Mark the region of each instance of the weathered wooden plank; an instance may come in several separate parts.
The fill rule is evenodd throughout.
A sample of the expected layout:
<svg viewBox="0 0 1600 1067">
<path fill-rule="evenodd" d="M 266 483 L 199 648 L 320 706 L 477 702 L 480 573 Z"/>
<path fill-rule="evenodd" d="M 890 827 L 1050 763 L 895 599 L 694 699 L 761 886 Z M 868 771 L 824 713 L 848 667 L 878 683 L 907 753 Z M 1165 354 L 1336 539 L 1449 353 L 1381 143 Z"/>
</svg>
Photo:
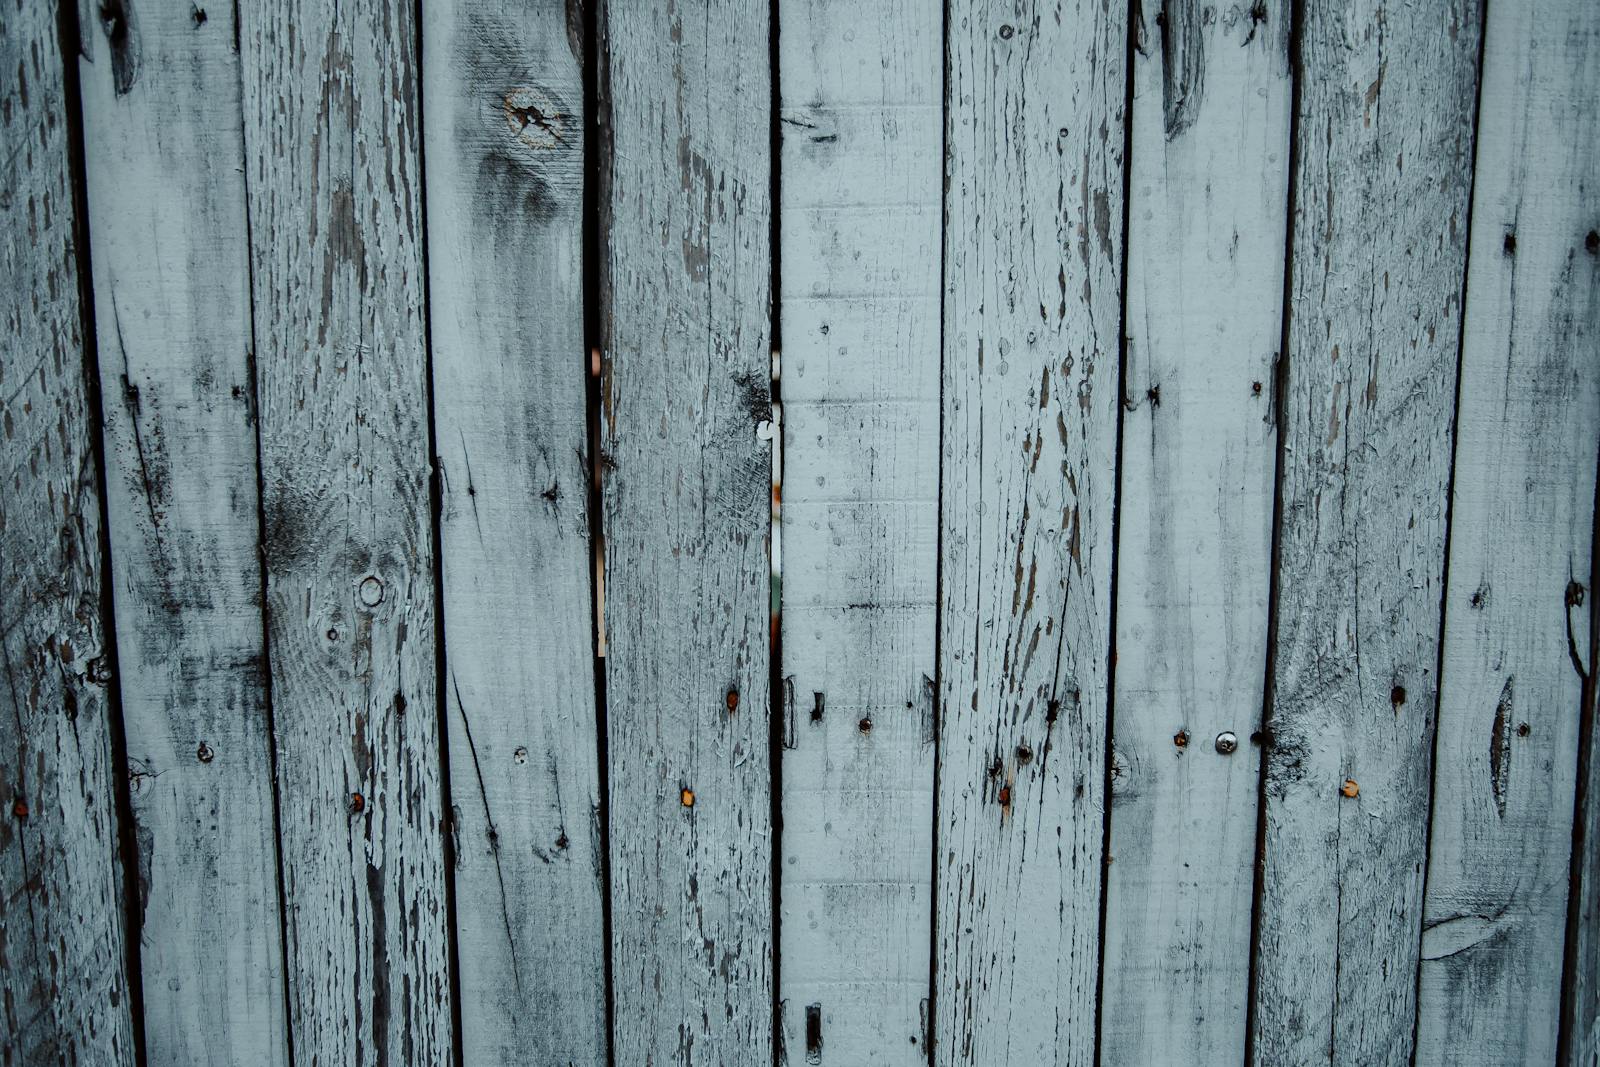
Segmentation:
<svg viewBox="0 0 1600 1067">
<path fill-rule="evenodd" d="M 1442 571 L 1479 33 L 1476 0 L 1421 5 L 1385 0 L 1344 0 L 1303 6 L 1287 364 L 1280 431 L 1283 435 L 1275 650 L 1265 784 L 1265 835 L 1256 965 L 1254 1056 L 1258 1063 L 1405 1063 L 1411 1055 L 1436 696 Z"/>
<path fill-rule="evenodd" d="M 86 369 L 66 85 L 56 6 L 36 0 L 17 0 L 0 17 L 0 159 L 4 159 L 0 212 L 0 417 L 0 476 L 0 634 L 7 683 L 0 690 L 0 944 L 0 1011 L 5 1025 L 0 1057 L 6 1063 L 122 1064 L 134 1059 L 107 691 L 111 660 L 103 632 L 101 519 Z"/>
<path fill-rule="evenodd" d="M 937 562 L 943 11 L 937 2 L 910 0 L 866 6 L 837 0 L 804 0 L 779 6 L 781 290 L 785 464 L 782 642 L 786 706 L 780 878 L 780 1000 L 784 1041 L 792 1063 L 926 1065 L 933 809 L 933 691 Z"/>
<path fill-rule="evenodd" d="M 271 689 L 277 742 L 291 1043 L 295 1063 L 445 1062 L 452 1044 L 436 679 L 418 146 L 415 4 L 367 0 L 338 5 L 300 1 L 242 6 L 242 59 L 262 470 Z"/>
<path fill-rule="evenodd" d="M 693 8 L 617 3 L 605 8 L 606 94 L 613 137 L 602 204 L 609 226 L 603 277 L 602 443 L 607 459 L 602 492 L 606 541 L 607 703 L 615 1062 L 758 1062 L 772 1048 L 772 887 L 769 737 L 769 445 L 759 436 L 770 417 L 770 255 L 771 87 L 768 6 L 710 0 Z"/>
<path fill-rule="evenodd" d="M 139 855 L 145 1043 L 153 1063 L 278 1064 L 287 1060 L 270 729 L 266 703 L 257 485 L 239 64 L 230 11 L 171 5 L 104 14 L 91 29 L 81 72 L 112 557 L 121 691 Z"/>
<path fill-rule="evenodd" d="M 945 1063 L 1088 1064 L 1094 1057 L 1104 819 L 1114 465 L 1119 376 L 1126 12 L 1083 0 L 1023 4 L 962 0 L 948 9 L 942 548 L 935 1023 L 937 1059 Z"/>
<path fill-rule="evenodd" d="M 1424 917 L 1416 1063 L 1423 1064 L 1552 1063 L 1556 1050 L 1581 699 L 1588 654 L 1588 608 L 1597 450 L 1600 446 L 1600 368 L 1593 351 L 1600 328 L 1596 252 L 1584 245 L 1595 219 L 1582 194 L 1600 164 L 1600 19 L 1591 4 L 1573 1 L 1540 7 L 1493 3 L 1488 9 L 1464 326 L 1431 840 Z"/>
<path fill-rule="evenodd" d="M 1139 1065 L 1160 1062 L 1180 1047 L 1189 1063 L 1238 1063 L 1244 1060 L 1260 752 L 1250 741 L 1259 728 L 1264 684 L 1276 441 L 1271 385 L 1281 334 L 1290 106 L 1289 3 L 1213 6 L 1165 3 L 1136 25 L 1129 218 L 1127 350 L 1122 439 L 1112 788 L 1101 1030 L 1105 1063 Z"/>
<path fill-rule="evenodd" d="M 465 1063 L 605 1063 L 605 973 L 591 591 L 582 253 L 584 114 L 582 20 L 560 0 L 531 0 L 506 8 L 446 0 L 424 6 L 424 93 L 435 426 L 443 471 L 441 535 L 451 790 L 457 851 L 455 883 Z"/>
</svg>

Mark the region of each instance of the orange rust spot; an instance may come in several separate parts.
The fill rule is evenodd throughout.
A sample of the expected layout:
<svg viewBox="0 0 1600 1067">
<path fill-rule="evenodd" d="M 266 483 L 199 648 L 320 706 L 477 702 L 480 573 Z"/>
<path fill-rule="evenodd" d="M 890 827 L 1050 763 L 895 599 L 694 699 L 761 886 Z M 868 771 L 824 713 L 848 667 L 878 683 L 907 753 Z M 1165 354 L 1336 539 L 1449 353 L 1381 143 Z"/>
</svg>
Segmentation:
<svg viewBox="0 0 1600 1067">
<path fill-rule="evenodd" d="M 1344 782 L 1340 789 L 1340 793 L 1347 798 L 1354 798 L 1358 796 L 1359 792 L 1359 784 L 1353 779 L 1347 778 Z"/>
<path fill-rule="evenodd" d="M 739 694 L 737 690 L 730 688 L 726 694 L 725 701 L 728 712 L 732 713 L 737 710 L 739 702 Z"/>
<path fill-rule="evenodd" d="M 683 807 L 688 808 L 692 808 L 695 803 L 695 795 L 692 789 L 687 788 L 683 788 L 680 793 L 680 802 Z"/>
<path fill-rule="evenodd" d="M 1180 730 L 1173 736 L 1173 743 L 1177 748 L 1182 749 L 1188 745 L 1189 741 L 1189 736 L 1186 730 Z"/>
<path fill-rule="evenodd" d="M 999 792 L 999 803 L 1004 807 L 1008 807 L 1011 802 L 1011 787 L 1007 785 L 1002 787 Z"/>
<path fill-rule="evenodd" d="M 350 806 L 352 813 L 359 813 L 364 810 L 366 802 L 362 793 L 358 792 L 352 792 L 351 797 Z"/>
<path fill-rule="evenodd" d="M 19 819 L 26 819 L 29 815 L 29 808 L 25 801 L 19 798 L 14 801 L 12 808 L 13 815 Z"/>
</svg>

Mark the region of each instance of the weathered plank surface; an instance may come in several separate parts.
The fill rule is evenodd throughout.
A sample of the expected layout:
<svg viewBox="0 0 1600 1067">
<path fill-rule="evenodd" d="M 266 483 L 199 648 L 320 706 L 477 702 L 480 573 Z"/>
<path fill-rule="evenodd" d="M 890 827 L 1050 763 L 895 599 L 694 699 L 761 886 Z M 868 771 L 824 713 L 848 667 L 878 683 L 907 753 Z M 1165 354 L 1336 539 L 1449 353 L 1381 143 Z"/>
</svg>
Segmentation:
<svg viewBox="0 0 1600 1067">
<path fill-rule="evenodd" d="M 936 883 L 936 1057 L 943 1063 L 1088 1064 L 1094 1059 L 1103 845 L 1112 533 L 1119 367 L 1126 13 L 1085 1 L 1021 4 L 965 0 L 949 7 L 945 278 L 940 726 Z"/>
<path fill-rule="evenodd" d="M 791 1063 L 925 1065 L 931 914 L 934 654 L 938 516 L 940 241 L 942 174 L 942 6 L 928 0 L 903 0 L 865 6 L 843 0 L 805 0 L 779 5 L 781 284 L 785 450 L 782 643 L 786 706 L 782 812 L 780 995 L 784 1039 Z"/>
<path fill-rule="evenodd" d="M 506 8 L 448 0 L 424 6 L 424 75 L 431 325 L 436 433 L 444 475 L 441 535 L 452 813 L 458 849 L 455 883 L 465 1063 L 605 1063 L 605 976 L 587 485 L 587 381 L 581 282 L 584 139 L 583 22 L 559 0 L 533 0 Z"/>
<path fill-rule="evenodd" d="M 108 14 L 91 26 L 81 70 L 87 171 L 122 706 L 128 745 L 138 857 L 146 1047 L 153 1063 L 279 1064 L 287 1060 L 270 729 L 266 703 L 256 450 L 239 64 L 230 12 L 173 5 Z"/>
<path fill-rule="evenodd" d="M 1275 662 L 1265 785 L 1266 810 L 1254 1036 L 1256 1062 L 1404 1064 L 1411 1054 L 1436 695 L 1442 570 L 1479 34 L 1475 0 L 1426 4 L 1343 0 L 1303 6 L 1287 364 L 1284 394 Z"/>
<path fill-rule="evenodd" d="M 1582 683 L 1587 666 L 1590 574 L 1597 450 L 1600 446 L 1600 364 L 1593 349 L 1600 330 L 1596 252 L 1584 243 L 1596 220 L 1584 194 L 1600 163 L 1600 21 L 1591 5 L 1575 0 L 1540 8 L 1498 3 L 1488 6 L 1462 358 L 1431 842 L 1425 903 L 1416 1063 L 1426 1064 L 1552 1063 L 1556 1051 Z"/>
<path fill-rule="evenodd" d="M 769 445 L 758 436 L 770 416 L 770 68 L 767 6 L 712 0 L 692 8 L 621 3 L 607 6 L 603 33 L 613 142 L 602 205 L 609 223 L 603 282 L 602 443 L 607 459 L 603 484 L 607 603 L 620 606 L 607 617 L 607 718 L 616 1062 L 755 1062 L 771 1054 L 773 953 L 769 722 Z"/>
<path fill-rule="evenodd" d="M 3 1063 L 122 1064 L 134 1060 L 106 685 L 111 679 L 101 606 L 102 548 L 91 408 L 88 397 L 66 88 L 57 10 L 38 0 L 16 0 L 0 17 L 0 159 L 4 159 L 0 212 L 0 411 L 0 630 L 6 681 L 0 692 L 0 984 Z"/>
<path fill-rule="evenodd" d="M 1101 1028 L 1105 1063 L 1136 1065 L 1160 1062 L 1178 1048 L 1193 1063 L 1240 1063 L 1244 1057 L 1260 752 L 1251 742 L 1261 717 L 1267 632 L 1276 435 L 1271 386 L 1281 333 L 1290 100 L 1289 3 L 1212 5 L 1182 1 L 1147 12 L 1135 43 L 1123 428 L 1111 820 Z"/>
<path fill-rule="evenodd" d="M 298 1064 L 444 1063 L 452 1045 L 436 680 L 419 175 L 414 4 L 368 0 L 335 6 L 307 1 L 241 7 L 248 201 L 251 230 L 272 698 L 277 741 L 292 1051 Z"/>
</svg>

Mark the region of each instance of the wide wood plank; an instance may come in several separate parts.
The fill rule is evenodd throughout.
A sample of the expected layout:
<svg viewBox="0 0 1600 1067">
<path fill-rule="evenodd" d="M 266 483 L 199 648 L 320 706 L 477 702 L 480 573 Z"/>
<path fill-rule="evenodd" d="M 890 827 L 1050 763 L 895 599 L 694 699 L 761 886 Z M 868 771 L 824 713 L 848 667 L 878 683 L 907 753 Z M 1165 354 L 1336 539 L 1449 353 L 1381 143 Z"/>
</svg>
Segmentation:
<svg viewBox="0 0 1600 1067">
<path fill-rule="evenodd" d="M 784 432 L 782 648 L 786 706 L 782 817 L 780 996 L 784 1040 L 792 1063 L 926 1065 L 933 804 L 933 698 L 938 490 L 940 220 L 942 191 L 942 6 L 927 0 L 904 0 L 865 7 L 842 0 L 806 0 L 779 5 L 782 383 Z"/>
<path fill-rule="evenodd" d="M 242 6 L 241 38 L 262 470 L 271 691 L 277 740 L 292 1053 L 296 1064 L 440 1063 L 449 1059 L 452 1040 L 436 678 L 418 143 L 415 5 L 394 0 L 363 0 L 337 5 L 300 1 Z"/>
<path fill-rule="evenodd" d="M 1442 573 L 1479 35 L 1476 0 L 1415 4 L 1393 0 L 1339 0 L 1303 6 L 1287 362 L 1280 430 L 1283 435 L 1275 650 L 1265 782 L 1265 835 L 1256 965 L 1254 1056 L 1260 1064 L 1317 1063 L 1405 1064 L 1411 1055 L 1436 699 Z"/>
<path fill-rule="evenodd" d="M 152 1063 L 281 1064 L 287 1060 L 270 727 L 266 698 L 250 304 L 239 63 L 229 9 L 141 7 L 136 20 L 101 19 L 91 30 L 81 70 L 110 527 L 123 715 L 127 735 L 139 861 L 145 1042 Z"/>
<path fill-rule="evenodd" d="M 1600 364 L 1593 351 L 1600 321 L 1596 252 L 1584 244 L 1596 220 L 1581 191 L 1600 166 L 1600 19 L 1591 4 L 1573 0 L 1539 9 L 1502 3 L 1488 6 L 1462 359 L 1430 857 L 1424 902 L 1417 1064 L 1552 1063 L 1556 1052 L 1581 699 L 1587 663 L 1597 450 L 1600 446 Z"/>
<path fill-rule="evenodd" d="M 458 849 L 455 881 L 464 1063 L 605 1063 L 605 968 L 590 555 L 582 252 L 584 139 L 583 24 L 561 0 L 529 0 L 504 7 L 444 0 L 423 7 L 425 132 L 435 423 L 443 472 L 441 538 L 452 816 Z"/>
<path fill-rule="evenodd" d="M 608 220 L 602 287 L 606 661 L 615 1060 L 619 1063 L 758 1063 L 771 1056 L 773 940 L 769 726 L 770 432 L 770 258 L 771 87 L 768 6 L 710 0 L 694 7 L 615 3 L 604 10 L 607 110 L 612 136 L 602 207 Z"/>
<path fill-rule="evenodd" d="M 1089 1064 L 1094 1059 L 1104 823 L 1112 538 L 1121 319 L 1126 12 L 1083 0 L 1015 3 L 961 0 L 948 8 L 942 542 L 935 1018 L 937 1061 L 952 1064 Z"/>
<path fill-rule="evenodd" d="M 1125 405 L 1122 430 L 1112 805 L 1101 1020 L 1104 1063 L 1134 1066 L 1160 1062 L 1176 1048 L 1192 1063 L 1240 1063 L 1244 1057 L 1259 775 L 1258 731 L 1265 673 L 1276 434 L 1272 384 L 1281 333 L 1290 105 L 1289 2 L 1217 8 L 1185 1 L 1164 4 L 1139 24 L 1134 54 Z"/>
<path fill-rule="evenodd" d="M 5 339 L 0 351 L 0 627 L 6 682 L 0 689 L 0 1008 L 4 1063 L 124 1064 L 134 1059 L 108 694 L 113 659 L 103 627 L 101 518 L 86 365 L 66 88 L 57 7 L 40 0 L 15 0 L 0 17 L 0 177 L 0 323 Z"/>
</svg>

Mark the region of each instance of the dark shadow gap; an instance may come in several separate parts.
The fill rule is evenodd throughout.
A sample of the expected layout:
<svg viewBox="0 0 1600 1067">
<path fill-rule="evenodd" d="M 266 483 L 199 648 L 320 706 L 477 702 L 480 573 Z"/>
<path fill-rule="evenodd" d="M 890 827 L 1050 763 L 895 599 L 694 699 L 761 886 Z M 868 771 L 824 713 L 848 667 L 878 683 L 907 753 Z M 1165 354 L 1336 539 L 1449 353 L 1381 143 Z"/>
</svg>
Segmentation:
<svg viewBox="0 0 1600 1067">
<path fill-rule="evenodd" d="M 609 369 L 603 356 L 609 345 L 606 314 L 608 286 L 607 244 L 611 218 L 609 199 L 612 137 L 610 119 L 607 23 L 602 0 L 588 0 L 581 8 L 585 51 L 582 73 L 584 102 L 583 232 L 581 257 L 584 351 L 578 354 L 580 365 L 574 369 L 585 377 L 588 483 L 586 505 L 592 566 L 590 583 L 597 774 L 598 876 L 602 910 L 606 1063 L 615 1063 L 614 943 L 610 863 L 610 783 L 607 684 L 605 655 L 604 586 L 605 549 L 602 480 L 605 463 L 602 445 L 602 377 Z"/>
<path fill-rule="evenodd" d="M 448 665 L 446 637 L 442 539 L 443 466 L 437 450 L 437 431 L 433 384 L 434 368 L 431 303 L 431 290 L 426 151 L 421 119 L 415 123 L 416 135 L 419 224 L 417 238 L 421 263 L 421 315 L 424 334 L 424 368 L 423 383 L 427 428 L 426 452 L 431 468 L 429 480 L 429 527 L 434 605 L 435 715 L 440 773 L 439 835 L 445 868 L 443 881 L 446 909 L 449 989 L 453 1064 L 463 1067 L 464 1043 L 455 874 L 457 867 L 457 835 L 450 768 L 448 729 Z M 424 114 L 423 35 L 423 0 L 413 0 L 416 115 Z"/>
<path fill-rule="evenodd" d="M 1299 142 L 1303 72 L 1301 38 L 1304 25 L 1304 0 L 1291 0 L 1289 7 L 1288 58 L 1291 88 L 1286 174 L 1287 186 L 1283 253 L 1284 265 L 1280 306 L 1281 334 L 1273 375 L 1271 407 L 1275 444 L 1266 652 L 1264 662 L 1263 700 L 1257 732 L 1259 748 L 1255 851 L 1250 928 L 1250 952 L 1247 981 L 1244 1057 L 1246 1067 L 1254 1064 L 1261 927 L 1265 875 L 1269 765 L 1273 750 L 1271 720 L 1275 697 L 1275 680 L 1278 646 L 1280 580 L 1287 412 L 1298 179 L 1300 168 Z"/>
<path fill-rule="evenodd" d="M 1106 934 L 1109 899 L 1109 875 L 1114 773 L 1117 639 L 1124 421 L 1128 351 L 1128 309 L 1134 114 L 1135 62 L 1143 20 L 1142 5 L 1136 1 L 1130 5 L 1124 45 L 1124 77 L 1122 167 L 1122 204 L 1119 294 L 1118 373 L 1116 395 L 1115 455 L 1111 526 L 1105 729 L 1102 783 L 1102 842 L 1098 925 L 1094 1041 L 1094 1063 L 1101 1063 Z"/>
<path fill-rule="evenodd" d="M 1445 646 L 1453 534 L 1455 478 L 1466 318 L 1472 249 L 1472 230 L 1476 191 L 1477 160 L 1482 103 L 1483 63 L 1487 38 L 1488 0 L 1481 0 L 1479 7 L 1479 32 L 1473 125 L 1469 155 L 1469 183 L 1465 223 L 1455 375 L 1450 424 L 1450 458 L 1445 497 L 1445 529 L 1439 600 L 1432 731 L 1429 743 L 1430 778 L 1425 810 L 1423 864 L 1423 889 L 1417 921 L 1418 954 L 1414 978 L 1410 1062 L 1415 1065 L 1421 1001 L 1422 962 L 1421 950 L 1431 858 L 1433 799 L 1437 784 L 1438 753 L 1437 748 L 1444 680 Z"/>
<path fill-rule="evenodd" d="M 59 5 L 58 25 L 73 223 L 73 231 L 83 347 L 87 433 L 94 462 L 98 506 L 100 566 L 99 613 L 102 632 L 100 654 L 107 666 L 106 707 L 117 842 L 122 878 L 124 963 L 134 1056 L 139 1067 L 148 1063 L 145 1035 L 141 942 L 143 926 L 135 819 L 133 811 L 113 597 L 113 579 L 107 492 L 107 470 L 91 253 L 83 103 L 78 65 L 82 39 L 76 4 L 65 1 Z"/>
</svg>

